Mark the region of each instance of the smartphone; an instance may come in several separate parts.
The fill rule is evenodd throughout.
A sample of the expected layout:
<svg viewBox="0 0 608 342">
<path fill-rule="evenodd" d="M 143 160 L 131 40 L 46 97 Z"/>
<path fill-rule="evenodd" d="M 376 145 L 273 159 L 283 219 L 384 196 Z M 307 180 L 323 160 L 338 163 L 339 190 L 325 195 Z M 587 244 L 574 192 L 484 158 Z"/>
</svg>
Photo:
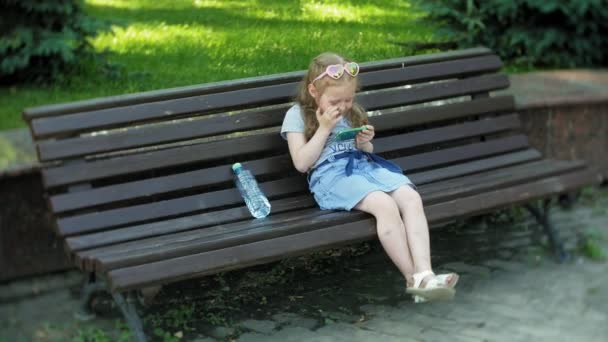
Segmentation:
<svg viewBox="0 0 608 342">
<path fill-rule="evenodd" d="M 349 140 L 355 138 L 358 132 L 362 131 L 366 129 L 366 125 L 363 125 L 363 126 L 356 128 L 349 129 L 345 129 L 340 131 L 336 134 L 336 140 L 340 141 Z"/>
</svg>

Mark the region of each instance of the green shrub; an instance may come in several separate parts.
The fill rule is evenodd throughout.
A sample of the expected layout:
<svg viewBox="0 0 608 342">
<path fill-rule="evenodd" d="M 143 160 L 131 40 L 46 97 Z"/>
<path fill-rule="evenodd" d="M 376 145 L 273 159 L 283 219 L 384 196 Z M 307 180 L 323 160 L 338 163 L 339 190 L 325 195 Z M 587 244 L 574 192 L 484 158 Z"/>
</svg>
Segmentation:
<svg viewBox="0 0 608 342">
<path fill-rule="evenodd" d="M 92 46 L 87 38 L 95 36 L 97 32 L 108 26 L 101 21 L 88 16 L 82 9 L 81 0 L 0 0 L 0 12 L 2 16 L 0 23 L 0 83 L 7 84 L 26 81 L 33 82 L 44 82 L 61 78 L 64 73 L 72 71 L 84 61 L 90 61 L 95 56 Z"/>
<path fill-rule="evenodd" d="M 429 13 L 423 20 L 429 20 L 434 23 L 441 23 L 445 29 L 435 32 L 440 40 L 456 43 L 458 47 L 485 46 L 497 52 L 504 60 L 519 66 L 530 67 L 567 67 L 607 65 L 608 61 L 608 7 L 604 0 L 419 0 L 420 6 Z"/>
</svg>

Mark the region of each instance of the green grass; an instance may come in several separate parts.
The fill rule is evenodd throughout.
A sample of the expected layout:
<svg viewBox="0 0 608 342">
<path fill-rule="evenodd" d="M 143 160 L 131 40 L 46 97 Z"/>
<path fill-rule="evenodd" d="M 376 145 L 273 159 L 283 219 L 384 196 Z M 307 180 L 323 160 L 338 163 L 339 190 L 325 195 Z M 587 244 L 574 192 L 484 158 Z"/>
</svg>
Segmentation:
<svg viewBox="0 0 608 342">
<path fill-rule="evenodd" d="M 108 61 L 127 71 L 113 77 L 91 70 L 51 86 L 18 86 L 0 89 L 0 130 L 25 126 L 20 117 L 21 110 L 28 107 L 180 86 L 305 69 L 311 58 L 323 51 L 335 51 L 361 62 L 409 55 L 428 51 L 407 51 L 391 42 L 432 42 L 433 28 L 416 22 L 424 14 L 412 6 L 409 0 L 348 0 L 330 1 L 302 0 L 298 1 L 262 0 L 201 0 L 181 1 L 159 0 L 87 0 L 85 9 L 94 16 L 114 22 L 113 33 L 105 33 L 92 40 L 96 50 L 109 50 Z"/>
</svg>

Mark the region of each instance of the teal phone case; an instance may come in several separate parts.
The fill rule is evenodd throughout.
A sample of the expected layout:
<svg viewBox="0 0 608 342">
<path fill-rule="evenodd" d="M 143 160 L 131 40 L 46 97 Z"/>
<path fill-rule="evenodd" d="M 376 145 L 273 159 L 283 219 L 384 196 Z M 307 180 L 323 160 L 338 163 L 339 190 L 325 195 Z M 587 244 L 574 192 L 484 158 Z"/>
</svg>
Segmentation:
<svg viewBox="0 0 608 342">
<path fill-rule="evenodd" d="M 340 141 L 349 140 L 355 138 L 358 132 L 362 131 L 367 127 L 364 126 L 360 127 L 351 129 L 347 129 L 339 131 L 336 135 L 336 139 Z"/>
</svg>

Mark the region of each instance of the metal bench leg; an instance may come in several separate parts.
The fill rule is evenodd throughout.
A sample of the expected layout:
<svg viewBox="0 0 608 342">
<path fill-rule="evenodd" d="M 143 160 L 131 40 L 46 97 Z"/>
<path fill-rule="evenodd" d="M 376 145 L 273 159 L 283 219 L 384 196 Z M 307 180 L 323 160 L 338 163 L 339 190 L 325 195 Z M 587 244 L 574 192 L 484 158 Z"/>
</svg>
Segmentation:
<svg viewBox="0 0 608 342">
<path fill-rule="evenodd" d="M 124 316 L 127 321 L 127 323 L 131 330 L 135 335 L 136 341 L 141 342 L 146 342 L 147 340 L 143 330 L 143 325 L 139 316 L 136 310 L 135 304 L 134 304 L 136 300 L 134 295 L 130 292 L 127 292 L 126 299 L 122 293 L 111 293 L 115 301 L 118 305 Z"/>
<path fill-rule="evenodd" d="M 566 261 L 570 259 L 570 255 L 564 248 L 563 244 L 556 231 L 549 217 L 549 211 L 550 207 L 551 199 L 544 199 L 541 208 L 535 206 L 531 204 L 526 204 L 525 206 L 536 219 L 539 224 L 543 226 L 544 230 L 548 237 L 552 248 L 558 262 L 562 262 Z"/>
<path fill-rule="evenodd" d="M 92 296 L 95 292 L 102 291 L 106 291 L 106 285 L 104 281 L 96 278 L 94 273 L 88 273 L 85 277 L 84 283 L 81 289 L 81 292 L 78 311 L 75 314 L 76 319 L 81 321 L 85 321 L 93 319 L 96 315 L 91 309 L 90 305 Z"/>
<path fill-rule="evenodd" d="M 113 293 L 109 291 L 104 280 L 96 277 L 95 273 L 88 273 L 85 278 L 83 286 L 81 290 L 81 295 L 79 304 L 79 308 L 75 315 L 78 320 L 84 321 L 92 319 L 96 316 L 90 307 L 92 295 L 96 292 L 103 291 L 110 293 L 120 309 L 136 339 L 139 342 L 146 342 L 147 340 L 143 330 L 143 325 L 136 310 L 135 305 L 136 298 L 133 293 L 129 292 L 128 291 L 126 299 L 121 293 Z"/>
</svg>

